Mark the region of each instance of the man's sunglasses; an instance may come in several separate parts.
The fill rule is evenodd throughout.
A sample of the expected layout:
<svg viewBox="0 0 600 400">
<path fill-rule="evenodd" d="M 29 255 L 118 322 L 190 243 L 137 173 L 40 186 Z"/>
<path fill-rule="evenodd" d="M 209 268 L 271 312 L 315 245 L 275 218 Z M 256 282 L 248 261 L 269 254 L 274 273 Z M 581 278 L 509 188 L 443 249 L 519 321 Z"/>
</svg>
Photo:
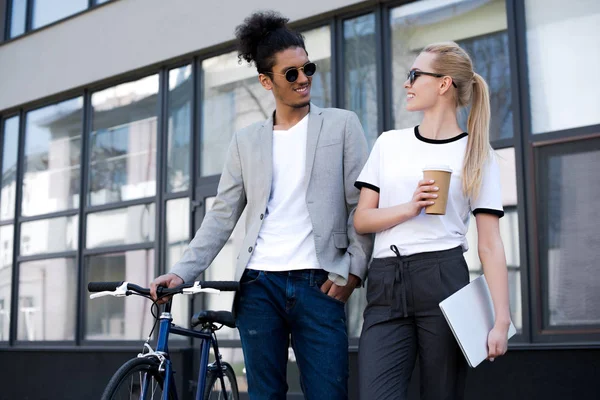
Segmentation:
<svg viewBox="0 0 600 400">
<path fill-rule="evenodd" d="M 423 75 L 431 76 L 440 78 L 446 76 L 446 75 L 434 73 L 419 71 L 421 70 L 412 70 L 408 73 L 407 78 L 411 86 L 413 85 L 417 77 Z M 456 89 L 457 87 L 453 79 L 452 84 Z"/>
<path fill-rule="evenodd" d="M 315 73 L 317 68 L 316 64 L 312 62 L 307 62 L 304 66 L 300 67 L 293 67 L 287 70 L 283 74 L 274 72 L 266 72 L 264 73 L 277 75 L 284 76 L 287 81 L 291 83 L 295 82 L 299 76 L 299 71 L 302 70 L 307 77 L 312 77 Z"/>
</svg>

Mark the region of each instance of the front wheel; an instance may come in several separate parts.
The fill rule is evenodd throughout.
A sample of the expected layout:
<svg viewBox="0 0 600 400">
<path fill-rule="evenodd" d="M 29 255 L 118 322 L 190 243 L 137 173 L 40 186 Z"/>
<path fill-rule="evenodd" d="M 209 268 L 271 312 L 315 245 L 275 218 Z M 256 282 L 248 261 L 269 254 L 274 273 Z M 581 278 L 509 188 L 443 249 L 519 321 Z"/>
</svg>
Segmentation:
<svg viewBox="0 0 600 400">
<path fill-rule="evenodd" d="M 217 371 L 215 370 L 207 372 L 206 383 L 203 400 L 239 400 L 239 395 L 235 372 L 229 363 L 222 363 L 223 371 L 223 378 L 225 386 L 226 397 L 224 394 L 221 380 Z"/>
<path fill-rule="evenodd" d="M 103 400 L 138 399 L 162 399 L 163 393 L 164 372 L 159 372 L 158 368 L 159 364 L 157 360 L 148 358 L 136 358 L 130 360 L 121 366 L 113 376 L 109 382 L 101 398 Z M 169 399 L 177 399 L 176 395 L 172 393 L 174 386 L 170 386 Z"/>
</svg>

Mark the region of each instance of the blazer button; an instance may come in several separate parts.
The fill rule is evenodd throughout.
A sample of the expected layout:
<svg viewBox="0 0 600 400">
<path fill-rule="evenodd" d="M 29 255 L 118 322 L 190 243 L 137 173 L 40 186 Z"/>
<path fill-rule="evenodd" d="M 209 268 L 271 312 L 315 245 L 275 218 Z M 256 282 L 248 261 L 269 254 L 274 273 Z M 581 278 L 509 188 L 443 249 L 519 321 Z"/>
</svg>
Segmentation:
<svg viewBox="0 0 600 400">
<path fill-rule="evenodd" d="M 251 253 L 253 249 L 252 247 L 249 247 L 248 250 L 249 253 Z"/>
<path fill-rule="evenodd" d="M 260 214 L 260 220 L 263 220 L 264 216 L 264 214 Z"/>
</svg>

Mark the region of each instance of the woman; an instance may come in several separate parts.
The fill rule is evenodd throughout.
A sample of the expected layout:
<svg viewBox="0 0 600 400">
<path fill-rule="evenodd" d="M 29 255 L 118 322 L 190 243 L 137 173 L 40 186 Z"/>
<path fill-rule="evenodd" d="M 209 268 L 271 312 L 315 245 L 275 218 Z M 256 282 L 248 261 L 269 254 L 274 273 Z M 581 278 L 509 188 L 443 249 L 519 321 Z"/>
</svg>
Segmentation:
<svg viewBox="0 0 600 400">
<path fill-rule="evenodd" d="M 353 225 L 359 234 L 375 233 L 373 260 L 368 274 L 367 299 L 359 353 L 361 398 L 366 400 L 385 399 L 406 399 L 409 382 L 418 354 L 420 370 L 421 399 L 459 399 L 463 397 L 467 364 L 438 306 L 439 302 L 469 283 L 469 275 L 463 252 L 467 250 L 466 236 L 471 211 L 476 217 L 479 255 L 492 296 L 496 317 L 495 324 L 488 337 L 489 357 L 490 361 L 506 352 L 508 328 L 510 324 L 507 271 L 503 245 L 499 233 L 499 218 L 503 216 L 500 188 L 499 168 L 490 147 L 488 134 L 490 115 L 488 87 L 483 78 L 474 72 L 470 56 L 454 42 L 428 45 L 416 59 L 404 84 L 407 94 L 407 111 L 423 111 L 423 122 L 414 128 L 385 132 L 378 139 L 364 168 L 355 184 L 361 191 Z M 452 173 L 445 215 L 428 215 L 423 208 L 436 202 L 438 188 L 435 181 L 423 181 L 423 168 L 432 164 L 451 166 Z M 457 108 L 471 105 L 467 134 L 461 130 L 457 121 Z"/>
</svg>

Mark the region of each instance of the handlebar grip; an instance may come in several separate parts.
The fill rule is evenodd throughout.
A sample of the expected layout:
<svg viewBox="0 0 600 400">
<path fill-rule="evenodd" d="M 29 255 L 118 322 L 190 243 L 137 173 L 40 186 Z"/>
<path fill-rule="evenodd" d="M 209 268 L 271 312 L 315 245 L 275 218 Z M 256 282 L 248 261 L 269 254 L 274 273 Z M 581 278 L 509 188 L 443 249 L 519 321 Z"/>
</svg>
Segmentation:
<svg viewBox="0 0 600 400">
<path fill-rule="evenodd" d="M 92 292 L 113 291 L 118 287 L 122 285 L 124 281 L 119 281 L 121 282 L 89 282 L 88 285 L 88 292 Z"/>
<path fill-rule="evenodd" d="M 239 291 L 240 285 L 238 281 L 202 281 L 199 283 L 202 288 L 211 288 L 216 289 L 222 291 Z"/>
</svg>

